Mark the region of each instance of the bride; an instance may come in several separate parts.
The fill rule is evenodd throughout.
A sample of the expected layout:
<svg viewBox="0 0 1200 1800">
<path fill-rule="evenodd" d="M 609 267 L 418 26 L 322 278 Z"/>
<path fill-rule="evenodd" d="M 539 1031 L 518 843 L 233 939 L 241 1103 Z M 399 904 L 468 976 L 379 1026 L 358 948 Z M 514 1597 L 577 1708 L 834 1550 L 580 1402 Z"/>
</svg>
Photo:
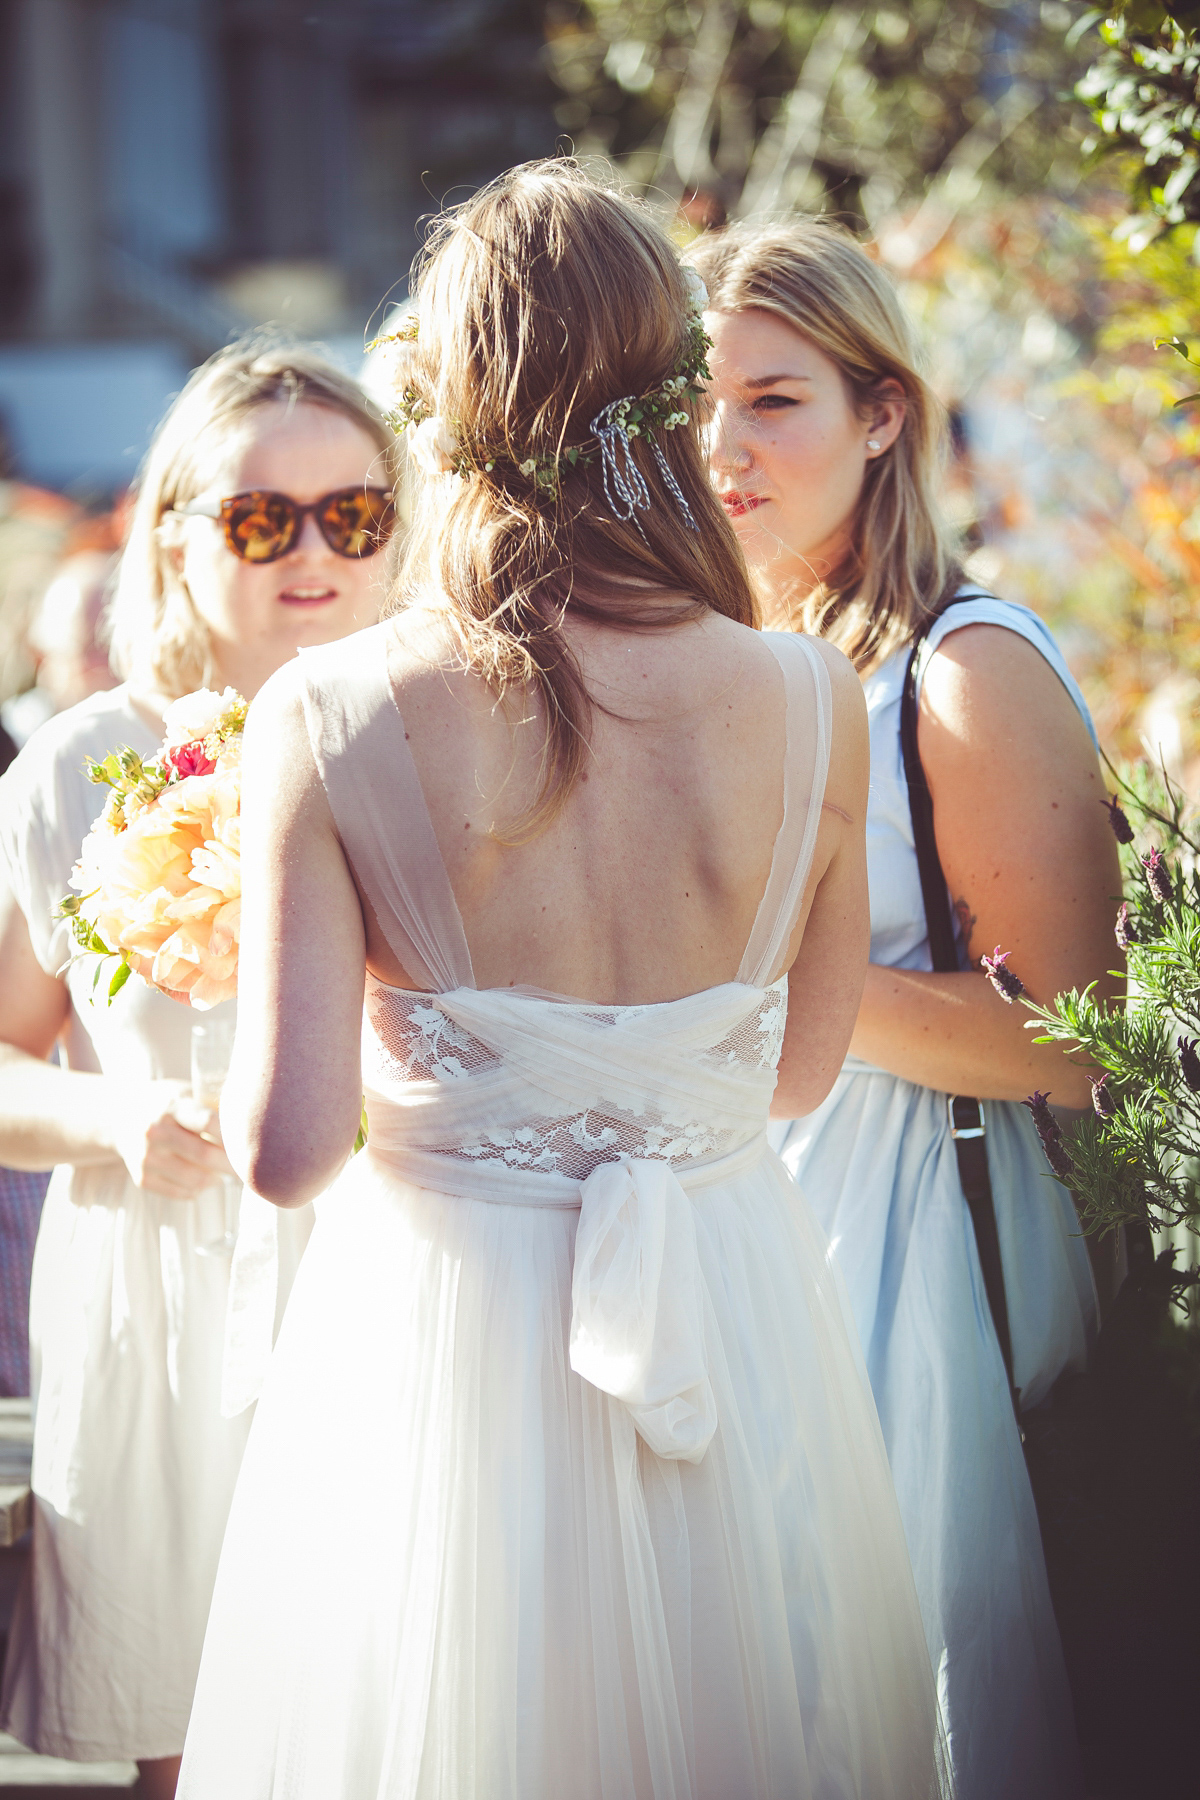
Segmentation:
<svg viewBox="0 0 1200 1800">
<path fill-rule="evenodd" d="M 324 1195 L 252 1431 L 224 1548 L 180 1783 L 185 1800 L 752 1800 L 924 1800 L 945 1790 L 933 1681 L 879 1429 L 822 1236 L 764 1136 L 770 1107 L 790 1118 L 818 1106 L 842 1065 L 863 984 L 868 926 L 864 863 L 867 739 L 860 685 L 841 654 L 807 638 L 759 635 L 743 561 L 708 483 L 692 417 L 707 340 L 673 249 L 643 211 L 561 161 L 518 168 L 439 223 L 424 261 L 401 410 L 428 476 L 408 554 L 404 611 L 273 678 L 255 705 L 245 741 L 243 929 L 238 1041 L 222 1119 L 229 1155 L 256 1191 L 284 1207 Z M 366 1088 L 370 1143 L 346 1168 Z"/>
</svg>

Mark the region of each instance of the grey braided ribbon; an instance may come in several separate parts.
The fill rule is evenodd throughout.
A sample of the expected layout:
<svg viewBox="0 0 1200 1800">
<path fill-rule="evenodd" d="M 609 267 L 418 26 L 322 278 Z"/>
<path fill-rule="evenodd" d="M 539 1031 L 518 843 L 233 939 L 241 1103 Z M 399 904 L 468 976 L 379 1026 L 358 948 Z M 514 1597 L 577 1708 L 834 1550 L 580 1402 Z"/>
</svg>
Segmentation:
<svg viewBox="0 0 1200 1800">
<path fill-rule="evenodd" d="M 626 413 L 637 397 L 628 395 L 611 402 L 591 421 L 590 429 L 600 448 L 602 479 L 605 496 L 614 517 L 622 523 L 634 520 L 635 511 L 649 509 L 652 496 L 633 457 L 630 438 L 625 422 Z M 651 447 L 664 479 L 686 522 L 694 532 L 699 530 L 685 496 L 656 439 L 648 434 Z"/>
<path fill-rule="evenodd" d="M 652 450 L 660 469 L 663 478 L 689 528 L 698 535 L 699 529 L 686 498 L 674 474 L 656 437 L 651 436 L 650 441 Z"/>
</svg>

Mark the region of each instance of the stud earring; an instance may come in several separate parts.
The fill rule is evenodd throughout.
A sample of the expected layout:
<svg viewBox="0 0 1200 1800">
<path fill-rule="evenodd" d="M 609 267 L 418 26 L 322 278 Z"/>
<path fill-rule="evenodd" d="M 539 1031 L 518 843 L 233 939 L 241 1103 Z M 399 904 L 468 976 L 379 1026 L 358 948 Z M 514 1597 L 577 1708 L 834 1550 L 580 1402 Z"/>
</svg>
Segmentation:
<svg viewBox="0 0 1200 1800">
<path fill-rule="evenodd" d="M 866 446 L 869 450 L 876 451 L 880 451 L 880 444 L 878 439 L 869 437 L 866 441 Z"/>
</svg>

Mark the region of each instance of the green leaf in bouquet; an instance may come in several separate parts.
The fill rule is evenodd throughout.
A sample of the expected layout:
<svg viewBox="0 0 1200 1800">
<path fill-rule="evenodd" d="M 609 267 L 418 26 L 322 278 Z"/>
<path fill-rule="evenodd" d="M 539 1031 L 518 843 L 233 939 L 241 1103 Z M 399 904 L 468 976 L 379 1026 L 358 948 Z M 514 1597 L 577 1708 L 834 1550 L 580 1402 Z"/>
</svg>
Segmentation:
<svg viewBox="0 0 1200 1800">
<path fill-rule="evenodd" d="M 117 994 L 129 979 L 133 971 L 130 962 L 122 960 L 113 976 L 108 988 L 108 1000 L 110 1004 Z"/>
<path fill-rule="evenodd" d="M 85 769 L 89 781 L 119 789 L 124 788 L 125 780 L 116 752 L 111 752 L 101 760 L 87 759 Z"/>
</svg>

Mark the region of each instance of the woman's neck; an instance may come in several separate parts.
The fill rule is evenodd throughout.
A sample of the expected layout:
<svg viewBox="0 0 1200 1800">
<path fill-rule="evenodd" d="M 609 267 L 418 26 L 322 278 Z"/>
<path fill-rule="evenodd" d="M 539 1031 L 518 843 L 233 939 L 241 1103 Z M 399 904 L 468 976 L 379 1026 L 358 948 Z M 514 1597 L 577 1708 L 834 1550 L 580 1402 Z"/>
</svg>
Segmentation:
<svg viewBox="0 0 1200 1800">
<path fill-rule="evenodd" d="M 836 592 L 853 575 L 854 551 L 848 532 L 838 530 L 806 556 L 794 554 L 757 570 L 764 623 L 771 629 L 801 630 L 806 605 L 821 588 Z"/>
<path fill-rule="evenodd" d="M 162 732 L 165 710 L 172 702 L 172 697 L 153 687 L 140 685 L 132 678 L 127 685 L 129 703 L 135 713 L 149 729 L 158 734 Z"/>
</svg>

